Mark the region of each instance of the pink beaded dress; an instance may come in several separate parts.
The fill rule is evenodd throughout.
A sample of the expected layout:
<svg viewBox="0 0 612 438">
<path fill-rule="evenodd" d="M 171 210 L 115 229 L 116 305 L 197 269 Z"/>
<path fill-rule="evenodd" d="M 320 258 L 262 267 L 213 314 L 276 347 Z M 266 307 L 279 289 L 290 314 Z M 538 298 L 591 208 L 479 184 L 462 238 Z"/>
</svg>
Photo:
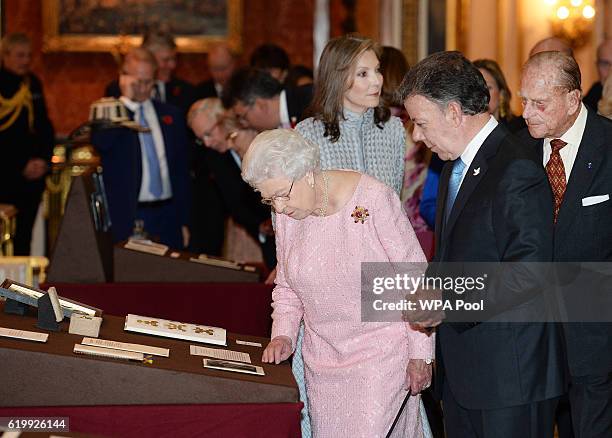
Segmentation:
<svg viewBox="0 0 612 438">
<path fill-rule="evenodd" d="M 277 285 L 273 292 L 273 320 L 272 337 L 283 335 L 291 338 L 294 349 L 302 317 L 306 326 L 302 348 L 313 437 L 385 437 L 407 393 L 403 388 L 408 360 L 433 358 L 434 339 L 411 329 L 404 323 L 361 322 L 361 262 L 426 262 L 425 257 L 395 192 L 389 187 L 369 176 L 363 174 L 351 199 L 340 211 L 325 217 L 310 216 L 302 220 L 295 220 L 285 215 L 277 215 L 276 230 L 278 262 Z M 409 400 L 395 429 L 394 436 L 421 437 L 423 433 L 419 396 L 412 396 Z"/>
</svg>

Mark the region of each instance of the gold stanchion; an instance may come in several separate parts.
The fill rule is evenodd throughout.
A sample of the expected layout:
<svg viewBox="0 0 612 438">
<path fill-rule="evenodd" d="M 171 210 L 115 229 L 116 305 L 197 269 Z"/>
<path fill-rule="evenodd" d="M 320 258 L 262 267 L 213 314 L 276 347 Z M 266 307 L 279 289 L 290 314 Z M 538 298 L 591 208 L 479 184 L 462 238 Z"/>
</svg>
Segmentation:
<svg viewBox="0 0 612 438">
<path fill-rule="evenodd" d="M 14 254 L 13 247 L 13 239 L 15 235 L 16 227 L 16 218 L 17 210 L 14 205 L 6 204 L 0 204 L 0 254 L 3 256 L 11 256 Z"/>
<path fill-rule="evenodd" d="M 50 175 L 46 179 L 46 189 L 43 197 L 45 216 L 47 220 L 47 232 L 49 253 L 51 251 L 58 235 L 61 222 L 64 212 L 64 207 L 71 185 L 73 177 L 96 170 L 100 164 L 100 159 L 92 146 L 87 144 L 71 149 L 71 150 L 64 145 L 59 145 L 54 148 L 54 154 L 52 158 L 52 167 Z"/>
</svg>

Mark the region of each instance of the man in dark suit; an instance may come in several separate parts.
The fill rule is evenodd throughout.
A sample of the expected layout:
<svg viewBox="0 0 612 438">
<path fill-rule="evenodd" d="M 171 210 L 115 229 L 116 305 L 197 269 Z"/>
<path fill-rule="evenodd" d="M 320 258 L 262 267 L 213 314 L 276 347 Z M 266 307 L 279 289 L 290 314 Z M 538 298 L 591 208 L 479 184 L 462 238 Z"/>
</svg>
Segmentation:
<svg viewBox="0 0 612 438">
<path fill-rule="evenodd" d="M 443 322 L 438 329 L 436 391 L 442 397 L 447 438 L 525 437 L 540 438 L 553 437 L 554 411 L 557 399 L 565 390 L 562 343 L 558 329 L 553 324 L 509 321 L 530 321 L 543 298 L 539 292 L 543 279 L 529 269 L 529 263 L 550 261 L 552 256 L 551 197 L 545 174 L 533 150 L 517 143 L 507 130 L 487 113 L 489 94 L 484 79 L 478 70 L 458 52 L 440 52 L 426 58 L 409 71 L 399 89 L 405 106 L 414 124 L 413 139 L 424 143 L 447 162 L 441 172 L 436 219 L 436 254 L 434 260 L 443 273 L 447 269 L 442 262 L 457 262 L 470 272 L 470 262 L 503 263 L 504 275 L 489 283 L 484 297 L 488 312 L 484 322 Z M 420 326 L 434 326 L 440 321 L 432 320 Z M 523 265 L 515 270 L 510 262 Z"/>
<path fill-rule="evenodd" d="M 31 57 L 31 42 L 25 34 L 8 34 L 2 40 L 2 66 L 0 70 L 0 144 L 2 148 L 2 170 L 0 174 L 0 202 L 14 205 L 18 209 L 14 245 L 14 255 L 29 255 L 33 226 L 45 185 L 45 176 L 48 171 L 54 144 L 54 131 L 48 116 L 41 81 L 30 71 Z"/>
<path fill-rule="evenodd" d="M 191 105 L 196 99 L 195 89 L 192 84 L 173 75 L 177 65 L 177 48 L 174 39 L 171 34 L 160 32 L 151 32 L 144 35 L 143 40 L 142 47 L 148 49 L 154 56 L 158 66 L 156 75 L 156 79 L 151 91 L 151 97 L 157 101 L 170 104 L 179 108 L 185 117 Z M 118 81 L 114 80 L 105 88 L 105 96 L 114 97 L 121 97 L 121 91 Z"/>
<path fill-rule="evenodd" d="M 217 117 L 222 115 L 223 109 L 218 98 L 206 98 L 195 102 L 188 113 L 187 122 L 192 133 L 193 141 L 191 145 L 192 181 L 193 190 L 191 239 L 190 250 L 197 253 L 202 253 L 221 257 L 224 242 L 225 230 L 226 209 L 222 197 L 222 192 L 215 180 L 209 156 L 210 152 L 204 145 L 218 126 L 218 121 Z"/>
<path fill-rule="evenodd" d="M 223 117 L 223 109 L 218 99 L 211 98 L 196 102 L 193 109 L 190 113 L 189 123 L 196 136 L 200 138 L 206 147 L 200 146 L 212 181 L 216 187 L 225 207 L 225 211 L 240 225 L 244 227 L 249 234 L 260 246 L 265 264 L 271 270 L 276 264 L 275 242 L 270 223 L 271 211 L 269 207 L 261 203 L 261 196 L 252 190 L 248 184 L 244 182 L 241 176 L 241 160 L 254 136 L 255 132 L 251 130 L 235 130 L 229 138 L 224 134 L 227 130 L 224 123 L 229 123 Z M 211 227 L 210 232 L 214 232 Z"/>
<path fill-rule="evenodd" d="M 227 45 L 223 43 L 213 45 L 208 53 L 207 62 L 208 60 L 208 68 L 211 78 L 198 84 L 196 88 L 196 94 L 198 99 L 203 99 L 209 97 L 221 97 L 224 89 L 235 69 L 236 62 L 235 57 Z"/>
<path fill-rule="evenodd" d="M 281 47 L 275 44 L 265 43 L 255 48 L 250 57 L 249 65 L 254 68 L 265 70 L 274 78 L 284 85 L 290 66 L 290 60 L 286 51 Z"/>
<path fill-rule="evenodd" d="M 230 79 L 227 89 L 223 96 L 223 102 L 225 107 L 233 110 L 240 122 L 246 127 L 261 131 L 279 128 L 292 128 L 303 118 L 303 114 L 306 108 L 310 103 L 313 91 L 312 84 L 305 85 L 297 88 L 283 88 L 282 84 L 267 72 L 263 70 L 252 68 L 242 68 L 234 73 Z"/>
<path fill-rule="evenodd" d="M 559 266 L 558 285 L 565 289 L 570 272 L 565 262 L 612 262 L 612 152 L 612 122 L 598 115 L 581 102 L 581 75 L 579 67 L 573 58 L 558 52 L 545 52 L 530 58 L 523 68 L 521 91 L 524 108 L 523 114 L 528 126 L 528 132 L 521 133 L 538 153 L 538 161 L 546 168 L 554 198 L 554 260 Z M 574 433 L 577 438 L 612 436 L 612 324 L 599 321 L 577 321 L 573 316 L 580 301 L 588 303 L 599 291 L 610 297 L 609 277 L 605 286 L 580 283 L 569 288 L 570 295 L 563 296 L 569 323 L 563 325 L 567 347 L 568 363 L 571 376 L 569 394 Z"/>
<path fill-rule="evenodd" d="M 126 55 L 119 82 L 122 94 L 120 99 L 136 122 L 145 128 L 147 132 L 137 132 L 124 128 L 101 130 L 92 134 L 92 142 L 101 155 L 112 223 L 113 238 L 116 242 L 126 239 L 132 234 L 135 220 L 144 220 L 144 230 L 153 238 L 158 237 L 160 242 L 175 248 L 185 248 L 189 239 L 188 233 L 190 192 L 187 158 L 188 139 L 184 119 L 179 108 L 149 99 L 155 80 L 156 61 L 152 54 L 144 48 L 136 48 Z"/>
<path fill-rule="evenodd" d="M 609 75 L 612 71 L 612 39 L 605 39 L 599 46 L 597 50 L 597 68 L 599 79 L 599 81 L 594 83 L 588 92 L 583 98 L 583 102 L 593 110 L 598 111 L 598 104 L 602 97 L 603 91 L 603 85 Z"/>
</svg>

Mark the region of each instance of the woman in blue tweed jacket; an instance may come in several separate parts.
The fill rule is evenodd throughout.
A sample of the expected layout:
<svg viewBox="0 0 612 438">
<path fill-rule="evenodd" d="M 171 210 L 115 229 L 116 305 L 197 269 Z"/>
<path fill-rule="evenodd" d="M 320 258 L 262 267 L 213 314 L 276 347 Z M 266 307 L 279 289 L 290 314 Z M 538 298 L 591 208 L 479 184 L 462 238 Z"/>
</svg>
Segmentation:
<svg viewBox="0 0 612 438">
<path fill-rule="evenodd" d="M 373 176 L 391 187 L 399 194 L 403 183 L 404 157 L 406 145 L 404 128 L 399 118 L 392 117 L 380 98 L 383 80 L 379 68 L 380 47 L 371 39 L 353 35 L 347 35 L 330 40 L 322 53 L 316 77 L 313 101 L 308 111 L 311 117 L 301 122 L 295 127 L 303 136 L 320 146 L 321 169 L 351 169 Z M 303 361 L 301 351 L 303 332 L 303 326 L 300 331 L 293 359 L 293 371 L 300 387 L 300 396 L 305 405 L 302 422 L 302 433 L 305 438 L 311 436 L 304 379 Z"/>
</svg>

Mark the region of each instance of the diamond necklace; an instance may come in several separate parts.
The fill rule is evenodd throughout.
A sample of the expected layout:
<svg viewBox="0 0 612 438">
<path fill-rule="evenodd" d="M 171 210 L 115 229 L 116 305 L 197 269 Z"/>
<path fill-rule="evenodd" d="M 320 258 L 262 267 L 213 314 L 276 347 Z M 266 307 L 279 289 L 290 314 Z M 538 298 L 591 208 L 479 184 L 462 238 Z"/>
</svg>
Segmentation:
<svg viewBox="0 0 612 438">
<path fill-rule="evenodd" d="M 329 180 L 328 176 L 325 172 L 321 172 L 321 176 L 322 176 L 324 182 L 323 201 L 322 205 L 321 207 L 317 209 L 319 214 L 319 216 L 326 216 L 327 213 L 328 201 Z"/>
</svg>

